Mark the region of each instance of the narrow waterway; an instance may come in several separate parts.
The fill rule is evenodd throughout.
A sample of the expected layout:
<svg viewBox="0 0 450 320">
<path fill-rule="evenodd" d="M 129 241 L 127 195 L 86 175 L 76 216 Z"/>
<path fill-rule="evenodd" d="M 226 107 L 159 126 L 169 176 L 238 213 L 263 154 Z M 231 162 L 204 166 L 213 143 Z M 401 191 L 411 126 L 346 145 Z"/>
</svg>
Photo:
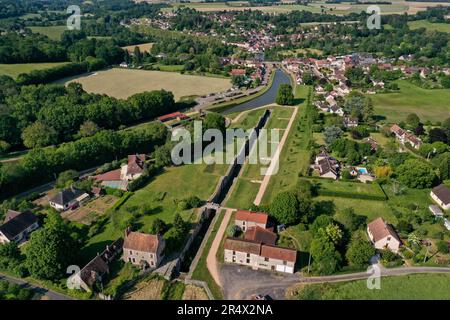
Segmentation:
<svg viewBox="0 0 450 320">
<path fill-rule="evenodd" d="M 223 114 L 227 114 L 235 112 L 243 111 L 260 107 L 270 104 L 274 103 L 277 95 L 278 87 L 282 84 L 291 84 L 291 79 L 282 69 L 276 69 L 275 74 L 272 85 L 269 90 L 257 97 L 251 100 L 227 109 L 222 112 Z"/>
</svg>

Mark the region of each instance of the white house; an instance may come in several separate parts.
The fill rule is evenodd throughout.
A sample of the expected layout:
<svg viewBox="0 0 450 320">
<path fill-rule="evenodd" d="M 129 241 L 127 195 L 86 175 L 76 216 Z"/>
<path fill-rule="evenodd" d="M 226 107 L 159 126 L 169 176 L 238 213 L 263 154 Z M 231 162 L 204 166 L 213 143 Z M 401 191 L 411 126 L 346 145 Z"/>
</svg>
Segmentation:
<svg viewBox="0 0 450 320">
<path fill-rule="evenodd" d="M 81 190 L 78 190 L 74 188 L 68 188 L 70 189 L 65 189 L 59 192 L 51 198 L 50 198 L 49 202 L 50 206 L 54 208 L 59 211 L 64 211 L 77 205 L 89 199 L 89 195 L 85 192 Z"/>
<path fill-rule="evenodd" d="M 440 185 L 432 189 L 430 193 L 431 198 L 441 207 L 445 210 L 446 210 L 450 209 L 450 190 L 443 184 Z"/>
<path fill-rule="evenodd" d="M 20 242 L 25 241 L 28 237 L 28 235 L 39 227 L 38 220 L 36 216 L 30 211 L 21 212 L 10 210 L 8 210 L 5 220 L 3 225 L 0 226 L 0 244 L 3 244 L 11 242 Z"/>
<path fill-rule="evenodd" d="M 371 241 L 376 249 L 388 249 L 393 252 L 397 253 L 401 244 L 401 241 L 397 234 L 392 227 L 388 224 L 380 217 L 375 220 L 371 222 L 367 225 L 367 232 Z"/>
</svg>

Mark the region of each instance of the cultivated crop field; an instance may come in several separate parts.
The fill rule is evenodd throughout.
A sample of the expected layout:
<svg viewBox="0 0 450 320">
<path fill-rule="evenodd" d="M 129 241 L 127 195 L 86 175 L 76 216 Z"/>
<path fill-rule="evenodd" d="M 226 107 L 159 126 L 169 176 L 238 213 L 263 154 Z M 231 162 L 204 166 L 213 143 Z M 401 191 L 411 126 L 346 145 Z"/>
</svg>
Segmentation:
<svg viewBox="0 0 450 320">
<path fill-rule="evenodd" d="M 450 115 L 450 89 L 439 89 L 427 90 L 414 85 L 404 80 L 399 80 L 398 83 L 400 90 L 398 93 L 375 94 L 371 96 L 374 106 L 375 114 L 385 116 L 388 122 L 395 122 L 404 121 L 409 113 L 416 113 L 422 121 L 441 121 Z"/>
<path fill-rule="evenodd" d="M 197 95 L 204 95 L 210 93 L 224 91 L 232 87 L 230 79 L 189 75 L 184 75 L 173 72 L 134 70 L 114 68 L 59 81 L 65 84 L 76 82 L 80 83 L 87 92 L 102 94 L 106 94 L 118 98 L 127 98 L 132 95 L 140 92 L 164 89 L 173 92 L 176 100 L 182 97 Z"/>
<path fill-rule="evenodd" d="M 61 38 L 62 33 L 67 30 L 67 26 L 34 26 L 29 28 L 34 32 L 32 33 L 39 33 L 48 37 L 53 40 L 60 40 Z"/>
<path fill-rule="evenodd" d="M 151 48 L 152 48 L 154 43 L 142 43 L 144 44 L 133 45 L 122 47 L 122 49 L 124 49 L 133 54 L 135 47 L 138 47 L 141 53 L 142 52 L 150 52 Z"/>
<path fill-rule="evenodd" d="M 66 62 L 57 62 L 53 63 L 36 63 L 14 64 L 0 64 L 0 75 L 6 75 L 15 78 L 20 74 L 24 73 L 28 73 L 34 70 L 40 70 L 47 69 L 61 65 L 66 64 Z"/>
</svg>

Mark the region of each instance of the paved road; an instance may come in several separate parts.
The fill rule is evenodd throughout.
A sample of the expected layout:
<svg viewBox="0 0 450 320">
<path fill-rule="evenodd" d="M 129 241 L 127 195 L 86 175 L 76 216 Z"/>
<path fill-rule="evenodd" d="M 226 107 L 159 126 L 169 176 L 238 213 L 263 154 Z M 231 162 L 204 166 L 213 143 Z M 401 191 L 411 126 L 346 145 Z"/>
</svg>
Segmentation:
<svg viewBox="0 0 450 320">
<path fill-rule="evenodd" d="M 254 201 L 255 206 L 260 204 L 265 193 L 267 187 L 269 183 L 271 176 L 277 172 L 279 168 L 279 158 L 284 145 L 290 132 L 293 123 L 298 111 L 298 107 L 294 107 L 294 111 L 284 132 L 283 136 L 280 141 L 274 154 L 273 155 L 272 160 L 270 164 L 264 177 L 259 190 Z"/>
<path fill-rule="evenodd" d="M 27 282 L 17 278 L 2 274 L 0 274 L 0 280 L 7 281 L 11 283 L 17 284 L 22 286 L 22 287 L 31 289 L 35 292 L 39 294 L 44 295 L 48 297 L 52 300 L 75 300 L 75 299 L 69 296 L 62 294 L 56 292 Z"/>
<path fill-rule="evenodd" d="M 33 188 L 23 192 L 15 196 L 17 198 L 22 198 L 33 193 L 42 193 L 46 192 L 50 190 L 54 187 L 55 183 L 55 180 L 51 182 L 47 183 Z M 96 167 L 88 169 L 81 171 L 78 172 L 80 177 L 84 176 L 89 175 L 95 172 L 100 166 L 96 166 Z"/>
<path fill-rule="evenodd" d="M 223 281 L 223 289 L 225 299 L 238 299 L 236 300 L 249 299 L 250 295 L 258 294 L 269 295 L 275 299 L 285 299 L 286 289 L 296 284 L 303 283 L 316 283 L 335 282 L 357 280 L 366 279 L 371 275 L 364 272 L 331 276 L 315 277 L 304 277 L 297 274 L 293 275 L 280 275 L 267 271 L 256 271 L 246 267 L 234 265 L 224 264 L 220 270 Z M 381 268 L 381 276 L 395 276 L 424 273 L 443 273 L 450 274 L 450 268 L 420 267 L 402 267 L 390 269 Z"/>
<path fill-rule="evenodd" d="M 233 209 L 226 209 L 223 219 L 221 223 L 208 253 L 206 263 L 209 271 L 211 275 L 214 279 L 217 284 L 221 286 L 221 281 L 218 263 L 217 259 L 217 255 L 216 255 L 225 232 L 233 211 Z"/>
</svg>

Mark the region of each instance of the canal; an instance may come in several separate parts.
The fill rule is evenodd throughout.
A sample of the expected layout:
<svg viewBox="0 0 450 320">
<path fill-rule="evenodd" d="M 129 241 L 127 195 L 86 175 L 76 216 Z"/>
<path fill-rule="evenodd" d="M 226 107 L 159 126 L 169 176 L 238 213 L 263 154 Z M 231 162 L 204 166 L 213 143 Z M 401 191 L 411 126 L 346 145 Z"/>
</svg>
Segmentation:
<svg viewBox="0 0 450 320">
<path fill-rule="evenodd" d="M 291 84 L 291 79 L 282 69 L 276 69 L 275 74 L 272 85 L 269 90 L 257 97 L 241 104 L 232 107 L 222 112 L 224 114 L 226 114 L 243 111 L 260 107 L 270 104 L 274 103 L 277 95 L 278 87 L 282 84 Z"/>
</svg>

